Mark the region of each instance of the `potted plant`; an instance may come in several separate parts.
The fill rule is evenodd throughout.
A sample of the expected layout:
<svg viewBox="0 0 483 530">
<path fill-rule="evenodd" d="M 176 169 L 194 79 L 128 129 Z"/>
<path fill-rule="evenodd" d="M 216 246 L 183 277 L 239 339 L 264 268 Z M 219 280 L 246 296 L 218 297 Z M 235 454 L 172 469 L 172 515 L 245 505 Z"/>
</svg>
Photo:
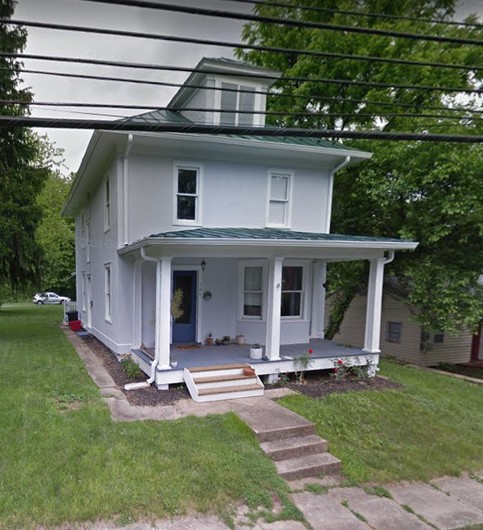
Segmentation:
<svg viewBox="0 0 483 530">
<path fill-rule="evenodd" d="M 215 344 L 218 346 L 222 345 L 223 342 L 222 339 L 218 338 L 215 339 Z"/>
<path fill-rule="evenodd" d="M 252 360 L 253 359 L 261 360 L 263 351 L 262 347 L 259 343 L 255 343 L 251 345 L 250 350 L 249 356 Z"/>
<path fill-rule="evenodd" d="M 231 337 L 229 336 L 223 336 L 223 344 L 225 345 L 229 345 L 231 341 Z"/>
<path fill-rule="evenodd" d="M 206 340 L 206 345 L 208 346 L 212 346 L 214 341 L 213 336 L 212 338 L 212 333 L 210 332 L 207 337 Z"/>
</svg>

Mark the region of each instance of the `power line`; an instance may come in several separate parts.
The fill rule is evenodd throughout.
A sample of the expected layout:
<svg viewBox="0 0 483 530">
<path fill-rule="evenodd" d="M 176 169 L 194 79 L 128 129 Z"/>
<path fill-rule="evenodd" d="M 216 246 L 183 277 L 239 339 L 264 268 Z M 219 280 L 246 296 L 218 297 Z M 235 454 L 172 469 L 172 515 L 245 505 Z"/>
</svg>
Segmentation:
<svg viewBox="0 0 483 530">
<path fill-rule="evenodd" d="M 474 71 L 478 71 L 483 70 L 483 67 L 448 63 L 413 61 L 403 59 L 385 58 L 373 56 L 354 55 L 330 52 L 325 52 L 313 50 L 305 50 L 248 44 L 233 42 L 166 35 L 99 28 L 95 28 L 84 26 L 77 26 L 7 19 L 0 19 L 0 24 L 8 24 L 20 26 L 67 31 L 91 33 L 106 35 L 140 38 L 172 42 L 196 44 L 242 49 L 247 49 L 261 51 L 267 51 L 275 53 L 302 55 L 317 57 L 335 58 L 345 60 L 356 60 L 421 67 L 436 67 Z"/>
<path fill-rule="evenodd" d="M 297 111 L 290 112 L 274 111 L 265 111 L 243 110 L 203 108 L 197 107 L 161 107 L 141 105 L 131 105 L 96 103 L 66 102 L 48 102 L 40 101 L 28 102 L 20 100 L 12 100 L 0 99 L 0 104 L 12 105 L 35 106 L 60 107 L 97 108 L 130 109 L 145 110 L 150 109 L 158 111 L 189 112 L 230 113 L 236 112 L 237 114 L 252 115 L 260 115 L 290 117 L 342 117 L 366 118 L 377 117 L 392 118 L 396 117 L 401 118 L 428 118 L 456 120 L 467 120 L 478 121 L 483 120 L 483 118 L 474 117 L 469 115 L 463 116 L 451 116 L 439 114 L 407 113 L 374 113 L 355 112 L 349 113 Z M 113 117 L 118 117 L 112 115 L 104 114 L 92 114 Z M 91 114 L 85 112 L 81 114 Z"/>
<path fill-rule="evenodd" d="M 379 18 L 385 20 L 404 20 L 421 23 L 452 25 L 462 27 L 475 28 L 479 29 L 483 28 L 483 24 L 454 21 L 444 21 L 433 19 L 429 19 L 398 15 L 394 15 L 378 13 L 367 13 L 355 11 L 324 8 L 318 7 L 297 5 L 295 6 L 280 2 L 256 0 L 224 0 L 224 1 L 266 6 L 275 7 L 279 7 L 303 11 L 324 13 L 333 14 L 342 14 L 352 16 L 371 18 Z"/>
<path fill-rule="evenodd" d="M 278 24 L 291 27 L 315 29 L 362 34 L 369 34 L 399 38 L 437 42 L 452 43 L 466 45 L 483 45 L 483 41 L 473 39 L 453 37 L 444 37 L 433 35 L 416 34 L 376 28 L 372 28 L 296 20 L 226 11 L 215 9 L 210 9 L 162 3 L 154 3 L 143 0 L 80 0 L 85 2 L 100 3 L 118 6 L 121 5 L 131 7 L 151 9 L 187 14 L 237 20 L 246 20 L 256 22 L 272 24 Z"/>
<path fill-rule="evenodd" d="M 16 117 L 0 115 L 0 126 L 13 127 L 71 128 L 76 129 L 96 129 L 108 131 L 135 131 L 158 132 L 172 132 L 188 134 L 229 135 L 245 136 L 278 137 L 333 138 L 350 138 L 384 140 L 397 140 L 469 143 L 483 143 L 483 135 L 465 135 L 397 132 L 375 131 L 329 130 L 270 127 L 246 127 L 219 125 L 215 126 L 201 124 L 159 123 L 153 124 L 145 122 L 141 123 L 121 121 L 46 118 L 24 117 Z"/>
<path fill-rule="evenodd" d="M 75 57 L 60 57 L 58 56 L 0 52 L 0 57 L 13 57 L 21 59 L 31 59 L 35 60 L 87 64 L 106 66 L 163 71 L 215 74 L 220 73 L 216 70 L 192 68 L 181 66 L 173 66 L 142 63 L 135 63 L 120 61 L 108 61 L 100 59 L 83 58 Z M 362 99 L 345 98 L 325 96 L 318 96 L 317 99 L 325 101 L 333 101 L 353 103 L 361 103 L 367 105 L 378 105 L 382 107 L 417 108 L 424 110 L 441 110 L 441 107 L 426 105 L 423 106 L 406 103 L 400 103 Z M 279 77 L 268 74 L 244 73 L 242 76 L 257 79 L 270 79 L 300 83 L 307 82 L 317 84 L 328 84 L 327 79 L 316 79 L 309 77 L 295 77 L 287 76 Z M 483 111 L 479 111 L 465 107 L 453 107 L 447 110 L 466 112 L 474 112 L 479 113 Z M 273 92 L 262 92 L 266 95 L 273 95 Z M 299 96 L 305 98 L 305 96 Z"/>
<path fill-rule="evenodd" d="M 438 87 L 419 85 L 396 85 L 384 83 L 323 78 L 327 84 L 348 85 L 355 85 L 384 88 L 393 88 L 413 90 L 432 91 L 452 93 L 468 93 L 481 94 L 481 89 L 463 89 L 452 87 Z M 22 69 L 23 73 L 46 75 L 70 78 L 77 78 L 95 80 L 154 85 L 170 87 L 180 87 L 184 85 L 176 83 L 149 80 L 90 75 L 27 69 Z M 203 85 L 198 85 L 190 84 L 190 88 L 209 90 L 257 94 L 280 97 L 287 97 L 306 100 L 307 96 L 302 95 L 271 92 L 259 90 L 251 91 L 241 89 L 235 89 L 216 87 L 207 87 Z M 318 100 L 319 96 L 311 96 L 310 99 L 314 100 Z M 0 71 L 6 71 L 11 69 L 5 68 L 0 68 Z"/>
</svg>

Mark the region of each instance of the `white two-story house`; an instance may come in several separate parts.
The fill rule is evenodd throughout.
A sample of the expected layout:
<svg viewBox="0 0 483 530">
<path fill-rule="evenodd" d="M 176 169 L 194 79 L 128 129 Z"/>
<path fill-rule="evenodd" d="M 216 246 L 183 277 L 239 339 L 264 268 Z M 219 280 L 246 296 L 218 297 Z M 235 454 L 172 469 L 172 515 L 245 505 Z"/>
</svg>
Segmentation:
<svg viewBox="0 0 483 530">
<path fill-rule="evenodd" d="M 63 212 L 76 218 L 77 304 L 83 326 L 117 354 L 132 352 L 149 379 L 160 388 L 186 380 L 185 367 L 245 361 L 250 362 L 260 376 L 295 370 L 293 358 L 312 347 L 314 354 L 309 369 L 332 368 L 334 358 L 346 355 L 360 355 L 377 365 L 379 350 L 382 288 L 385 263 L 393 259 L 395 250 L 415 249 L 416 243 L 402 240 L 330 234 L 333 179 L 336 172 L 347 165 L 362 163 L 372 155 L 319 139 L 255 136 L 158 132 L 96 131 L 92 136 Z M 279 73 L 224 59 L 203 59 L 169 104 L 173 111 L 155 111 L 127 119 L 127 123 L 196 123 L 264 126 L 265 94 Z M 345 349 L 324 341 L 325 275 L 328 262 L 365 259 L 371 263 L 363 350 Z M 244 345 L 204 346 L 209 334 L 214 338 L 243 336 Z M 248 357 L 248 344 L 261 343 L 264 358 L 255 362 Z M 181 291 L 181 316 L 172 318 L 172 298 L 175 291 Z"/>
</svg>

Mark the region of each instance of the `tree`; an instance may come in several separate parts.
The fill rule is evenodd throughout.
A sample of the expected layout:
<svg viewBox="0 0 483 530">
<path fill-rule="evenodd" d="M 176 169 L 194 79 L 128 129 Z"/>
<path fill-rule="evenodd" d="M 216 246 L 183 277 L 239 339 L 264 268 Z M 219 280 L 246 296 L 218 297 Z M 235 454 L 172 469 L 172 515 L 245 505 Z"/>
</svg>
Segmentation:
<svg viewBox="0 0 483 530">
<path fill-rule="evenodd" d="M 425 328 L 455 330 L 462 326 L 476 326 L 483 313 L 483 292 L 477 280 L 483 269 L 482 145 L 440 144 L 421 142 L 381 142 L 360 140 L 344 142 L 349 146 L 374 152 L 372 160 L 359 166 L 351 167 L 337 175 L 334 189 L 333 232 L 391 237 L 407 237 L 421 242 L 416 252 L 400 253 L 388 269 L 408 291 L 408 302 L 419 310 L 418 319 Z M 481 72 L 476 69 L 421 67 L 371 61 L 324 58 L 260 51 L 238 52 L 239 57 L 254 64 L 281 70 L 285 77 L 305 77 L 315 81 L 290 82 L 282 80 L 276 84 L 275 93 L 299 96 L 297 98 L 273 96 L 268 98 L 269 109 L 288 113 L 285 117 L 271 119 L 271 124 L 361 130 L 377 128 L 387 131 L 481 134 L 482 122 L 472 110 L 479 105 L 478 98 L 457 96 L 451 91 L 384 88 L 375 84 L 476 88 L 481 87 Z M 251 44 L 429 62 L 448 63 L 481 67 L 483 63 L 480 47 L 476 46 L 313 29 L 293 28 L 263 23 L 250 23 L 244 27 L 243 38 Z M 378 0 L 306 1 L 304 5 L 318 8 L 313 11 L 296 10 L 297 0 L 286 0 L 287 8 L 258 4 L 256 10 L 260 15 L 405 32 L 482 40 L 482 29 L 429 23 L 427 19 L 449 21 L 454 14 L 455 0 L 431 0 L 419 3 Z M 329 339 L 336 333 L 351 300 L 367 281 L 367 273 L 362 263 L 344 263 L 331 267 L 329 284 L 339 291 L 328 332 Z M 336 79 L 374 83 L 369 85 L 318 83 L 317 79 Z M 420 114 L 465 115 L 458 120 L 425 117 Z M 379 13 L 392 18 L 365 17 L 363 13 Z M 304 116 L 292 114 L 308 111 L 313 115 Z M 358 17 L 341 11 L 358 12 Z M 454 108 L 466 109 L 456 114 Z M 413 17 L 409 21 L 399 17 Z"/>
<path fill-rule="evenodd" d="M 8 284 L 15 289 L 25 288 L 28 284 L 37 282 L 39 275 L 40 252 L 35 239 L 35 232 L 41 217 L 41 211 L 36 202 L 36 198 L 46 180 L 48 172 L 41 154 L 42 141 L 30 129 L 0 127 L 0 285 Z M 28 90 L 20 87 L 21 63 L 16 59 L 0 57 L 0 99 L 30 101 L 33 95 Z M 21 52 L 25 47 L 27 35 L 25 29 L 18 27 L 12 28 L 5 24 L 0 24 L 0 51 L 12 53 Z M 0 103 L 0 114 L 19 116 L 28 113 L 28 107 L 4 103 Z M 0 18 L 9 19 L 13 14 L 15 1 L 11 0 L 1 0 L 0 5 Z"/>
<path fill-rule="evenodd" d="M 44 290 L 60 291 L 64 294 L 75 297 L 75 283 L 72 274 L 75 270 L 75 233 L 73 220 L 61 216 L 62 207 L 66 199 L 72 180 L 72 176 L 68 177 L 63 176 L 59 171 L 51 171 L 42 191 L 38 196 L 37 203 L 42 212 L 42 219 L 36 231 L 36 240 L 42 251 L 42 255 L 40 263 L 41 287 Z"/>
</svg>

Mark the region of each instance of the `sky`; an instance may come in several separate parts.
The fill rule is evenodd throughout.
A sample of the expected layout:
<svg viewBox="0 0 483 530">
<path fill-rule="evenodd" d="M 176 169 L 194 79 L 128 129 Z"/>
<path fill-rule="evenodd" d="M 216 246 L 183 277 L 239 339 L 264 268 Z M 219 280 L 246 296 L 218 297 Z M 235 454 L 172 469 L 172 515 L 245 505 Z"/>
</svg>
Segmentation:
<svg viewBox="0 0 483 530">
<path fill-rule="evenodd" d="M 211 18 L 105 4 L 99 4 L 82 0 L 18 0 L 18 4 L 13 18 L 21 20 L 76 25 L 192 37 L 237 42 L 241 41 L 242 21 Z M 184 66 L 192 69 L 204 57 L 233 57 L 232 50 L 224 47 L 208 46 L 69 32 L 28 27 L 28 39 L 25 53 L 92 58 L 106 60 Z M 24 73 L 22 77 L 26 86 L 31 88 L 36 101 L 56 101 L 153 105 L 153 108 L 166 106 L 177 88 L 60 78 Z M 180 83 L 186 79 L 188 73 L 151 71 L 90 65 L 81 65 L 29 60 L 24 60 L 24 68 L 123 77 L 140 78 Z M 65 163 L 64 172 L 77 171 L 91 135 L 93 131 L 61 129 L 36 129 L 41 134 L 47 134 L 50 140 L 64 150 Z M 109 119 L 108 115 L 133 115 L 144 111 L 105 109 L 73 109 L 69 112 L 59 109 L 31 107 L 32 116 L 44 117 Z M 175 4 L 248 13 L 251 5 L 220 0 L 177 0 Z M 483 17 L 483 0 L 459 0 L 456 18 L 460 20 L 472 13 L 478 13 Z M 107 116 L 89 115 L 84 112 L 101 113 Z"/>
</svg>

